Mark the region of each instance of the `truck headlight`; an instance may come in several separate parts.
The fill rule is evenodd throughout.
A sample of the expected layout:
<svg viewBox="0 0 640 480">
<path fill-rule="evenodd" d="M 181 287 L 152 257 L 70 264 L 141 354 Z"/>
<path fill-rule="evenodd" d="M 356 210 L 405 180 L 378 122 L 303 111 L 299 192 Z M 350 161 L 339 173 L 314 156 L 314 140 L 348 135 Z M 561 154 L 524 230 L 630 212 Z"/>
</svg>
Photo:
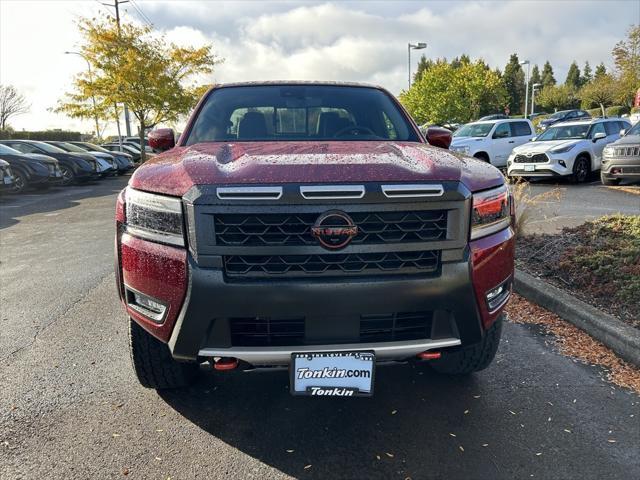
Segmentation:
<svg viewBox="0 0 640 480">
<path fill-rule="evenodd" d="M 511 195 L 506 185 L 490 190 L 473 194 L 472 205 L 471 232 L 470 239 L 474 240 L 495 233 L 508 227 L 511 225 L 511 208 L 512 200 Z"/>
<path fill-rule="evenodd" d="M 610 157 L 614 156 L 615 152 L 614 154 L 615 151 L 613 147 L 608 146 L 604 148 L 603 152 L 603 156 L 606 157 Z"/>
<path fill-rule="evenodd" d="M 454 146 L 450 147 L 450 150 L 455 152 L 462 153 L 469 156 L 470 150 L 469 146 L 465 146 L 467 145 L 463 146 Z"/>
<path fill-rule="evenodd" d="M 182 201 L 178 198 L 144 192 L 127 187 L 125 195 L 126 213 L 126 224 L 127 232 L 138 237 L 161 243 L 180 246 L 185 246 L 182 207 Z"/>
</svg>

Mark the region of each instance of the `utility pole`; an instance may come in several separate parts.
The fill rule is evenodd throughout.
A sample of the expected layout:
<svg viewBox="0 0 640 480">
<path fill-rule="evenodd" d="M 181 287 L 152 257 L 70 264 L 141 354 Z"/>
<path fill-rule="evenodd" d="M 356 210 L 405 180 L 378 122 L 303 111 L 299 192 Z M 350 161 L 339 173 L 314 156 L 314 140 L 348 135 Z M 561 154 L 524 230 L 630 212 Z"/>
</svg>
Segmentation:
<svg viewBox="0 0 640 480">
<path fill-rule="evenodd" d="M 120 24 L 120 20 L 119 5 L 130 2 L 128 0 L 113 0 L 115 4 L 105 3 L 101 3 L 104 5 L 115 9 L 116 21 L 119 34 L 121 30 Z M 131 136 L 131 131 L 129 111 L 128 107 L 125 102 L 124 107 L 125 120 L 126 132 L 127 136 Z"/>
<path fill-rule="evenodd" d="M 528 102 L 529 88 L 530 72 L 530 62 L 529 60 L 525 60 L 520 62 L 520 65 L 527 65 L 527 70 L 525 82 L 525 93 L 524 114 L 524 118 L 527 119 L 528 118 L 527 114 Z"/>
</svg>

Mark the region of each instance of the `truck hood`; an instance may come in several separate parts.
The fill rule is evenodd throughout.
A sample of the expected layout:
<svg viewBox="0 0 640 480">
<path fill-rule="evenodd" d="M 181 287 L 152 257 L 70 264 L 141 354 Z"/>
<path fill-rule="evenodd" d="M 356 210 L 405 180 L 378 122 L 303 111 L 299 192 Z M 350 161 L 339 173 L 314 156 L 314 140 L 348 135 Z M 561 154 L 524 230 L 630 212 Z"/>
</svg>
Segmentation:
<svg viewBox="0 0 640 480">
<path fill-rule="evenodd" d="M 177 147 L 153 158 L 137 169 L 129 184 L 137 189 L 177 196 L 182 196 L 194 185 L 311 183 L 406 182 L 462 181 L 472 192 L 501 185 L 504 181 L 502 174 L 492 166 L 477 160 L 456 155 L 446 150 L 415 142 L 363 141 L 342 142 L 250 142 L 228 143 L 218 142 L 197 144 L 189 147 Z"/>
<path fill-rule="evenodd" d="M 557 140 L 551 141 L 529 142 L 520 146 L 514 148 L 513 151 L 514 154 L 530 153 L 543 153 L 555 147 L 562 146 L 566 146 L 578 143 L 582 140 L 575 139 L 573 140 Z"/>
<path fill-rule="evenodd" d="M 623 137 L 622 137 L 614 142 L 609 144 L 609 146 L 630 145 L 636 145 L 640 144 L 640 135 L 627 135 Z"/>
</svg>

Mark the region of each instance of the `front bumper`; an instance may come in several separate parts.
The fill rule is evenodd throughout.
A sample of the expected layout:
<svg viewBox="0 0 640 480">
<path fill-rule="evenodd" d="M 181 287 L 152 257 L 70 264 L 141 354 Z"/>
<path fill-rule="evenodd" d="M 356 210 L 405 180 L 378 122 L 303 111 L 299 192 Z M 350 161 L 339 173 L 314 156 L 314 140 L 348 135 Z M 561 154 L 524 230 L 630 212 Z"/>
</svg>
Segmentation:
<svg viewBox="0 0 640 480">
<path fill-rule="evenodd" d="M 602 163 L 601 170 L 601 175 L 606 178 L 613 179 L 621 179 L 640 180 L 640 157 L 622 158 L 617 158 L 608 158 Z"/>
<path fill-rule="evenodd" d="M 316 351 L 373 350 L 381 360 L 404 360 L 426 350 L 472 344 L 481 340 L 485 330 L 501 312 L 508 297 L 496 308 L 490 312 L 484 301 L 485 293 L 511 277 L 513 270 L 514 237 L 511 228 L 471 243 L 460 260 L 444 263 L 438 276 L 415 276 L 346 278 L 274 279 L 237 282 L 229 281 L 221 269 L 200 267 L 184 249 L 155 244 L 124 233 L 120 238 L 119 262 L 124 299 L 128 298 L 126 290 L 140 291 L 160 300 L 168 306 L 168 311 L 161 324 L 154 323 L 125 302 L 129 315 L 151 333 L 168 344 L 174 357 L 181 360 L 215 357 L 234 357 L 256 366 L 287 365 L 293 352 Z M 305 318 L 304 340 L 300 344 L 284 346 L 242 346 L 232 344 L 231 319 L 266 318 Z M 369 342 L 361 340 L 359 328 L 363 317 L 395 314 L 399 312 L 428 312 L 432 319 L 427 336 L 404 341 Z"/>
<path fill-rule="evenodd" d="M 546 162 L 518 163 L 514 162 L 514 154 L 509 158 L 508 163 L 507 175 L 511 177 L 554 177 L 567 176 L 572 174 L 573 160 L 547 153 L 549 160 Z"/>
</svg>

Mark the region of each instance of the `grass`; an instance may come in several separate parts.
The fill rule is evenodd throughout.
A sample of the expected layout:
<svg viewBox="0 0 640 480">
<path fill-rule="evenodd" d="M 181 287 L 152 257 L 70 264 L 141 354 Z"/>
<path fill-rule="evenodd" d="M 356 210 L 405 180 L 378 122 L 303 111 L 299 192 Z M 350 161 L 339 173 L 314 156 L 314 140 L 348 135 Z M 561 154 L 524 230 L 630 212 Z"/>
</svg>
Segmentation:
<svg viewBox="0 0 640 480">
<path fill-rule="evenodd" d="M 533 219 L 532 214 L 534 213 L 535 207 L 543 203 L 554 202 L 559 202 L 562 196 L 562 190 L 558 188 L 554 188 L 550 190 L 536 194 L 532 193 L 530 183 L 521 179 L 516 181 L 509 180 L 511 192 L 516 206 L 516 221 L 514 227 L 516 235 L 522 235 L 526 227 Z"/>
</svg>

